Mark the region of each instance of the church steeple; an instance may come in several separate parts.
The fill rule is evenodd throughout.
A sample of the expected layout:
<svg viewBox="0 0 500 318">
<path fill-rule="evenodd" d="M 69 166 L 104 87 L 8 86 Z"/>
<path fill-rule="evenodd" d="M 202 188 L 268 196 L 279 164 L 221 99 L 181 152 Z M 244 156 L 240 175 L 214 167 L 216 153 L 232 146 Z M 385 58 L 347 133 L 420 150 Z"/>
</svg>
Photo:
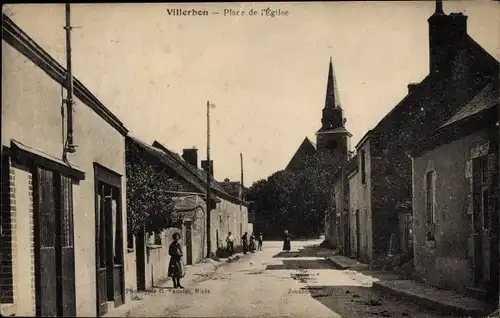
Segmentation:
<svg viewBox="0 0 500 318">
<path fill-rule="evenodd" d="M 340 102 L 337 84 L 333 68 L 332 58 L 330 57 L 328 76 L 327 83 L 326 95 L 325 104 L 325 108 L 329 108 L 331 109 L 340 107 Z"/>
<path fill-rule="evenodd" d="M 327 81 L 326 95 L 325 104 L 323 109 L 322 124 L 320 131 L 325 131 L 343 127 L 344 124 L 343 113 L 340 102 L 338 87 L 333 67 L 332 58 L 330 57 L 329 67 Z"/>
</svg>

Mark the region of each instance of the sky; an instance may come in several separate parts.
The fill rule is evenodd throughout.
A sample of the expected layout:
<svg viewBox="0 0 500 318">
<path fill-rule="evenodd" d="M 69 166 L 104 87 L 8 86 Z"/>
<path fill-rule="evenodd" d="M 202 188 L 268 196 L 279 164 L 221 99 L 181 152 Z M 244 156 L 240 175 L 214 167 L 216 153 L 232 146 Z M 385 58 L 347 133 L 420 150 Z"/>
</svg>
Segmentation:
<svg viewBox="0 0 500 318">
<path fill-rule="evenodd" d="M 374 1 L 370 2 L 291 3 L 165 4 L 72 4 L 72 38 L 72 58 L 74 75 L 110 110 L 124 123 L 132 135 L 150 144 L 156 140 L 182 155 L 182 148 L 197 147 L 199 161 L 206 158 L 207 128 L 206 102 L 210 101 L 216 107 L 210 110 L 210 153 L 216 179 L 240 180 L 240 153 L 243 154 L 244 182 L 246 186 L 275 172 L 284 169 L 305 137 L 315 141 L 315 133 L 320 127 L 325 98 L 329 58 L 333 61 L 341 103 L 347 119 L 346 127 L 353 135 L 351 142 L 353 146 L 391 110 L 407 93 L 407 84 L 421 81 L 428 72 L 428 18 L 434 11 L 434 1 Z M 65 5 L 33 4 L 4 5 L 3 12 L 59 62 L 65 66 Z M 500 60 L 500 6 L 495 1 L 444 1 L 444 12 L 462 12 L 468 16 L 468 33 L 493 56 Z M 209 16 L 169 16 L 167 9 L 185 9 L 208 10 Z M 260 16 L 261 9 L 288 11 L 286 16 Z M 226 10 L 245 11 L 245 16 L 224 16 Z M 260 14 L 255 16 L 248 15 L 253 8 Z M 74 109 L 78 115 L 78 103 Z"/>
</svg>

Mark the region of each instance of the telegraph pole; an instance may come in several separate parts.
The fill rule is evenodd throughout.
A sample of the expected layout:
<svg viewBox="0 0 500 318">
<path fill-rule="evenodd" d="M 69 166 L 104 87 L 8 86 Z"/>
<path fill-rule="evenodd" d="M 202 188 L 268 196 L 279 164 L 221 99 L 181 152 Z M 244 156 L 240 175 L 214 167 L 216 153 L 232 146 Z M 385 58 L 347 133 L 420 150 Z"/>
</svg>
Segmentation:
<svg viewBox="0 0 500 318">
<path fill-rule="evenodd" d="M 207 224 L 206 223 L 207 230 L 207 257 L 211 258 L 211 199 L 210 174 L 211 172 L 210 157 L 210 103 L 211 102 L 207 101 L 207 169 L 206 173 L 207 177 L 206 187 L 207 196 L 206 207 L 207 218 L 206 216 Z"/>
<path fill-rule="evenodd" d="M 240 155 L 240 163 L 241 175 L 241 179 L 240 194 L 240 198 L 242 201 L 244 197 L 243 192 L 244 187 L 243 182 L 244 181 L 243 176 L 243 156 L 241 152 Z"/>
</svg>

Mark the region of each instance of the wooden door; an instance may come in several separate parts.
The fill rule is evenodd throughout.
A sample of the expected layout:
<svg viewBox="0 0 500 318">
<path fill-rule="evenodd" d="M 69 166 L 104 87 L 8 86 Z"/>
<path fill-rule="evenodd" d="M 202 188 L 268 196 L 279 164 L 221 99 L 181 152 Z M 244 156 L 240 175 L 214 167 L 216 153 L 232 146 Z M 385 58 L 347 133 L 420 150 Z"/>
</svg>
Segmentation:
<svg viewBox="0 0 500 318">
<path fill-rule="evenodd" d="M 36 308 L 37 316 L 52 317 L 57 316 L 57 284 L 56 259 L 56 221 L 54 172 L 38 168 L 35 176 L 37 191 L 37 209 L 35 209 L 35 258 L 36 270 L 35 274 L 36 280 Z"/>
<path fill-rule="evenodd" d="M 36 302 L 37 314 L 43 316 L 76 316 L 75 276 L 73 218 L 72 185 L 72 180 L 58 173 L 38 168 L 35 179 L 37 198 L 35 217 L 35 255 L 37 267 L 35 272 L 36 280 Z"/>
<path fill-rule="evenodd" d="M 107 302 L 107 286 L 106 263 L 106 246 L 105 241 L 106 237 L 105 224 L 105 219 L 104 219 L 106 207 L 105 202 L 105 185 L 99 182 L 97 189 L 98 189 L 97 197 L 96 226 L 96 248 L 98 249 L 97 266 L 97 287 L 98 313 L 100 317 L 108 312 Z"/>
</svg>

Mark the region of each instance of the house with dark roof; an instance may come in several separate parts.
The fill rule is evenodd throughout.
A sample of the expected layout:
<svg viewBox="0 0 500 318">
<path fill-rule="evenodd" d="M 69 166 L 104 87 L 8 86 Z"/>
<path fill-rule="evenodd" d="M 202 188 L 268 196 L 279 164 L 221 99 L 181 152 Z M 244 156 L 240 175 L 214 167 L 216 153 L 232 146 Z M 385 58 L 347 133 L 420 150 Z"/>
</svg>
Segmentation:
<svg viewBox="0 0 500 318">
<path fill-rule="evenodd" d="M 137 285 L 128 288 L 143 290 L 150 288 L 154 284 L 166 278 L 164 262 L 168 257 L 168 244 L 171 240 L 170 235 L 177 230 L 181 235 L 184 252 L 185 262 L 189 265 L 199 262 L 207 255 L 206 217 L 207 183 L 207 177 L 210 178 L 211 198 L 210 222 L 212 247 L 210 252 L 215 253 L 220 249 L 226 248 L 224 242 L 228 232 L 233 232 L 236 239 L 234 247 L 238 248 L 241 244 L 241 237 L 248 225 L 248 203 L 236 194 L 225 190 L 223 186 L 204 170 L 198 168 L 197 148 L 184 148 L 182 157 L 156 141 L 151 145 L 129 135 L 126 140 L 127 165 L 134 165 L 145 164 L 154 169 L 164 179 L 173 179 L 182 186 L 182 191 L 175 189 L 165 189 L 173 196 L 175 209 L 181 218 L 179 224 L 160 233 L 140 233 L 134 238 L 129 236 L 129 275 L 137 275 Z M 128 193 L 130 201 L 135 199 Z"/>
<path fill-rule="evenodd" d="M 498 152 L 498 109 L 500 100 L 499 79 L 494 77 L 470 102 L 464 104 L 453 116 L 426 137 L 416 143 L 411 151 L 413 159 L 413 212 L 415 247 L 415 269 L 419 276 L 428 283 L 437 287 L 458 290 L 478 297 L 498 301 L 499 283 L 499 255 Z"/>
<path fill-rule="evenodd" d="M 72 122 L 68 120 L 68 110 L 64 105 L 64 99 L 67 94 L 67 71 L 4 13 L 2 19 L 2 74 L 1 217 L 0 304 L 2 315 L 31 316 L 100 316 L 129 300 L 125 292 L 127 281 L 124 271 L 124 258 L 126 254 L 125 145 L 126 128 L 82 82 L 73 77 L 73 105 Z M 73 141 L 77 146 L 70 144 L 68 129 L 72 128 Z"/>
<path fill-rule="evenodd" d="M 412 200 L 412 161 L 407 152 L 411 146 L 441 125 L 482 92 L 499 73 L 499 63 L 467 34 L 467 17 L 461 13 L 444 14 L 441 0 L 436 2 L 436 10 L 429 19 L 429 73 L 421 82 L 408 84 L 408 93 L 374 128 L 367 132 L 356 146 L 358 165 L 357 172 L 349 176 L 353 201 L 349 202 L 349 210 L 346 217 L 349 221 L 349 242 L 343 242 L 349 246 L 349 256 L 357 257 L 368 262 L 374 262 L 392 255 L 399 255 L 401 262 L 413 258 L 413 248 L 419 248 L 414 242 Z"/>
</svg>

